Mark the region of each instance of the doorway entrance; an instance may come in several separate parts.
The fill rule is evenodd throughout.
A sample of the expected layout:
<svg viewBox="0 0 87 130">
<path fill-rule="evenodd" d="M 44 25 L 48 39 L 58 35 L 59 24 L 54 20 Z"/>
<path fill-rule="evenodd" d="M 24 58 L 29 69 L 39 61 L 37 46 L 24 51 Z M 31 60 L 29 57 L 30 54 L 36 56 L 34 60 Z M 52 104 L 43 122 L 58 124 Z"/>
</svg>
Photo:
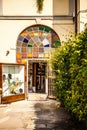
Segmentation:
<svg viewBox="0 0 87 130">
<path fill-rule="evenodd" d="M 46 89 L 46 81 L 45 77 L 46 75 L 46 71 L 47 63 L 43 62 L 31 62 L 33 63 L 29 63 L 28 68 L 28 80 L 29 78 L 28 82 L 28 86 L 29 92 L 44 93 L 45 93 Z"/>
</svg>

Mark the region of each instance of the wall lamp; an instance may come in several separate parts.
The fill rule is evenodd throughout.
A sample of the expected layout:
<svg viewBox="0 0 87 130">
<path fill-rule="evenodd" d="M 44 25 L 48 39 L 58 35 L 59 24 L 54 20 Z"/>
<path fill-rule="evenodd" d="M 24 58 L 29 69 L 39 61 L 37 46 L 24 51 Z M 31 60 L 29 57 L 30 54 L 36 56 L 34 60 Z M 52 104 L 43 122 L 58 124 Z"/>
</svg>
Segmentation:
<svg viewBox="0 0 87 130">
<path fill-rule="evenodd" d="M 10 52 L 8 49 L 6 52 L 6 56 L 8 56 Z"/>
</svg>

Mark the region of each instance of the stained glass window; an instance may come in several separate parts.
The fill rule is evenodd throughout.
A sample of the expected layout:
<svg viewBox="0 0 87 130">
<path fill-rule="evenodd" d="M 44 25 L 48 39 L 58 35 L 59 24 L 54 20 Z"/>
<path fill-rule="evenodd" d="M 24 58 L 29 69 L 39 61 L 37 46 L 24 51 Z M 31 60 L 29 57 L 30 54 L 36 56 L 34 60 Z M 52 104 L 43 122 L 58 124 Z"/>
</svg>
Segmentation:
<svg viewBox="0 0 87 130">
<path fill-rule="evenodd" d="M 30 58 L 49 58 L 50 54 L 50 48 L 53 49 L 51 48 L 55 48 L 59 46 L 60 46 L 60 40 L 56 32 L 52 29 L 46 26 L 42 25 L 35 25 L 31 26 L 27 28 L 22 32 L 20 34 L 18 37 L 18 38 L 16 46 L 16 58 L 18 63 L 21 62 L 22 64 L 23 60 L 23 59 Z"/>
</svg>

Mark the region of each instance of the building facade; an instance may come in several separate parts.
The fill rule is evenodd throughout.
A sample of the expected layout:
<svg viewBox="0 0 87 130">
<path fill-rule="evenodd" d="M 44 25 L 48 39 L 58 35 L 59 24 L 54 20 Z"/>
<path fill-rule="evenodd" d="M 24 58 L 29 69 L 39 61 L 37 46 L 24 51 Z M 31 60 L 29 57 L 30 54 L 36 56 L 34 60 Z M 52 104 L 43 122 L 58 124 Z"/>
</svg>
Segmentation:
<svg viewBox="0 0 87 130">
<path fill-rule="evenodd" d="M 10 1 L 4 0 L 0 0 L 0 63 L 21 64 L 25 64 L 25 89 L 26 93 L 33 91 L 34 92 L 42 93 L 46 93 L 48 95 L 53 95 L 53 85 L 54 75 L 49 62 L 52 53 L 55 49 L 57 47 L 61 45 L 61 41 L 65 41 L 67 36 L 68 38 L 72 33 L 76 33 L 80 31 L 80 17 L 81 13 L 77 13 L 80 12 L 80 5 L 81 1 L 79 0 L 44 0 L 43 3 L 43 8 L 41 12 L 38 12 L 37 4 L 37 0 L 8 0 Z"/>
</svg>

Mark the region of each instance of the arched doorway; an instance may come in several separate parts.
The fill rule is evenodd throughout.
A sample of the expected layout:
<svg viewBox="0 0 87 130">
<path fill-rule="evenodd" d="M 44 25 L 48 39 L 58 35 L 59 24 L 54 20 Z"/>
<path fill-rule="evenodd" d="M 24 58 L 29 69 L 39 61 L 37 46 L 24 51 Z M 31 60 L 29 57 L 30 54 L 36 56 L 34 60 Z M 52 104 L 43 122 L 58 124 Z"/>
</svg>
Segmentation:
<svg viewBox="0 0 87 130">
<path fill-rule="evenodd" d="M 45 79 L 47 72 L 48 74 L 47 69 L 48 65 L 47 62 L 50 58 L 50 50 L 51 50 L 59 46 L 60 46 L 60 41 L 59 37 L 56 32 L 52 29 L 50 27 L 38 24 L 39 25 L 34 25 L 27 28 L 20 33 L 17 40 L 16 49 L 16 57 L 17 63 L 26 63 L 27 60 L 27 71 L 28 87 L 30 92 L 33 91 L 43 93 L 45 93 L 47 88 L 46 87 L 48 83 L 46 83 L 46 77 Z M 33 89 L 34 87 L 35 89 L 35 90 Z"/>
</svg>

